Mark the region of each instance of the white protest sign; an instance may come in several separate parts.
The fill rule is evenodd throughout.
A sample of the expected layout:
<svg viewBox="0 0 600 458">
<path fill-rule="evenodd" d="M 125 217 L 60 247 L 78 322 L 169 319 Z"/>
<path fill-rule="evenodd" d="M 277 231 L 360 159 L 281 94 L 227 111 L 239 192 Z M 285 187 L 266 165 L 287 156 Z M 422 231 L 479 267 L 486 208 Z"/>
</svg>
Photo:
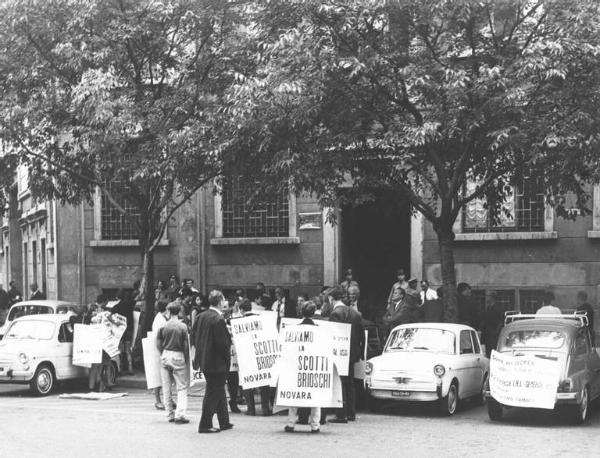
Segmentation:
<svg viewBox="0 0 600 458">
<path fill-rule="evenodd" d="M 147 389 L 151 389 L 162 386 L 160 359 L 160 354 L 157 347 L 157 335 L 153 332 L 148 332 L 147 337 L 142 339 L 142 347 L 145 373 L 147 385 Z"/>
<path fill-rule="evenodd" d="M 350 346 L 351 324 L 345 323 L 333 322 L 321 320 L 314 320 L 315 325 L 328 329 L 333 343 L 332 351 L 333 357 L 340 376 L 348 376 L 350 352 Z M 282 318 L 280 328 L 280 333 L 287 327 L 298 324 L 303 320 L 295 318 Z"/>
<path fill-rule="evenodd" d="M 334 365 L 332 338 L 328 330 L 318 326 L 306 325 L 286 326 L 282 332 L 282 354 L 278 364 L 279 374 L 276 402 L 276 406 L 297 407 L 341 407 L 341 384 Z M 340 384 L 338 393 L 334 396 L 334 387 L 336 383 Z"/>
<path fill-rule="evenodd" d="M 73 353 L 72 364 L 75 365 L 90 368 L 92 363 L 102 363 L 102 328 L 95 325 L 74 324 L 73 349 Z"/>
<path fill-rule="evenodd" d="M 250 389 L 268 385 L 274 385 L 276 379 L 274 370 L 274 366 L 280 355 L 280 348 L 275 314 L 262 314 L 260 315 L 252 315 L 231 319 L 231 329 L 236 350 L 239 370 L 240 385 L 245 389 Z"/>
<path fill-rule="evenodd" d="M 98 324 L 103 329 L 103 340 L 102 347 L 105 352 L 112 358 L 120 354 L 119 347 L 119 343 L 126 330 L 127 324 L 127 319 L 123 316 L 119 314 L 112 314 L 109 312 L 102 312 L 92 318 L 92 323 Z"/>
<path fill-rule="evenodd" d="M 493 350 L 490 359 L 490 376 L 489 381 L 491 394 L 495 400 L 503 404 L 517 407 L 553 409 L 555 405 L 556 395 L 561 369 L 561 361 L 535 357 L 531 355 L 515 356 Z"/>
</svg>

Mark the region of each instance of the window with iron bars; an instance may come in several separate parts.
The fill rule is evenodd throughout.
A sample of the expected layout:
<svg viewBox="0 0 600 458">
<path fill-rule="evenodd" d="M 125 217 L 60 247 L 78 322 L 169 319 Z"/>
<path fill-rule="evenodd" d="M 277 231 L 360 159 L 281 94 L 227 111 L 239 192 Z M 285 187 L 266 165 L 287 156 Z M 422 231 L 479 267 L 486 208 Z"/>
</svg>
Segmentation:
<svg viewBox="0 0 600 458">
<path fill-rule="evenodd" d="M 255 199 L 249 203 L 249 198 L 253 193 L 253 184 L 244 183 L 238 179 L 233 179 L 225 183 L 222 198 L 222 211 L 223 237 L 228 238 L 282 237 L 289 237 L 289 198 L 287 190 L 283 190 L 275 196 L 266 196 L 259 201 Z"/>
<path fill-rule="evenodd" d="M 117 209 L 103 193 L 101 196 L 101 234 L 102 240 L 138 240 L 138 232 L 128 218 L 123 215 Z M 139 211 L 136 206 L 122 196 L 123 193 L 117 191 L 124 189 L 122 181 L 114 180 L 107 183 L 108 190 L 121 207 L 129 214 L 135 217 L 139 216 Z M 120 193 L 121 196 L 115 195 Z"/>
<path fill-rule="evenodd" d="M 523 177 L 518 184 L 506 197 L 505 201 L 501 203 L 498 221 L 494 221 L 486 206 L 486 198 L 475 199 L 467 204 L 463 209 L 462 225 L 463 232 L 533 232 L 544 231 L 545 217 L 545 189 L 542 179 L 535 177 Z M 470 194 L 475 190 L 477 183 L 470 182 L 466 185 L 465 194 Z"/>
</svg>

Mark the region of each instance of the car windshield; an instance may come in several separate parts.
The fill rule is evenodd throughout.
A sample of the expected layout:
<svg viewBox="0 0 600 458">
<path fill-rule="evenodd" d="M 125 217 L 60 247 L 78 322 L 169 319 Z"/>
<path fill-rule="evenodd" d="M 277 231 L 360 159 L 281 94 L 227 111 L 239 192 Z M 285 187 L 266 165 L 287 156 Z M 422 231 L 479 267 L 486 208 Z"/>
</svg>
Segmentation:
<svg viewBox="0 0 600 458">
<path fill-rule="evenodd" d="M 565 344 L 566 338 L 565 334 L 559 331 L 541 330 L 519 330 L 510 332 L 506 336 L 502 346 L 507 349 L 526 348 L 536 348 L 557 349 L 561 348 Z"/>
<path fill-rule="evenodd" d="M 427 351 L 452 354 L 455 354 L 455 334 L 448 330 L 425 328 L 402 328 L 393 332 L 389 340 L 385 351 Z"/>
<path fill-rule="evenodd" d="M 11 321 L 15 320 L 17 318 L 24 316 L 42 314 L 52 314 L 53 312 L 52 307 L 40 305 L 22 305 L 11 308 L 9 313 L 8 320 Z"/>
<path fill-rule="evenodd" d="M 4 340 L 17 339 L 33 339 L 50 340 L 54 334 L 55 324 L 49 321 L 35 320 L 28 320 L 26 321 L 15 321 L 9 328 Z"/>
</svg>

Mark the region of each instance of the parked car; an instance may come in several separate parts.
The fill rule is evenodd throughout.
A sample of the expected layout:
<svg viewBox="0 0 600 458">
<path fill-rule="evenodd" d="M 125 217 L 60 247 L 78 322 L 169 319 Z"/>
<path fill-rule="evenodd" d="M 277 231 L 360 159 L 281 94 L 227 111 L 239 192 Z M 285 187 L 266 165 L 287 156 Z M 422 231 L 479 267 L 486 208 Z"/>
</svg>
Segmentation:
<svg viewBox="0 0 600 458">
<path fill-rule="evenodd" d="M 482 402 L 484 385 L 488 375 L 489 361 L 482 348 L 477 332 L 472 328 L 465 325 L 444 323 L 414 323 L 395 327 L 388 338 L 382 354 L 367 361 L 365 384 L 371 409 L 377 411 L 385 401 L 438 401 L 441 412 L 446 415 L 455 414 L 459 401 L 468 398 L 473 398 Z"/>
<path fill-rule="evenodd" d="M 506 323 L 499 336 L 497 351 L 518 358 L 532 357 L 556 362 L 559 376 L 556 390 L 555 409 L 577 424 L 581 424 L 587 419 L 590 403 L 600 397 L 600 356 L 592 345 L 586 315 L 579 313 L 572 314 L 548 315 L 507 314 Z M 485 392 L 488 402 L 488 413 L 491 420 L 496 421 L 502 420 L 506 408 L 515 407 L 501 403 L 492 396 L 488 385 Z"/>
<path fill-rule="evenodd" d="M 81 306 L 69 302 L 56 300 L 32 300 L 19 302 L 10 307 L 6 322 L 0 329 L 0 340 L 2 339 L 11 322 L 16 318 L 29 315 L 48 314 L 77 314 L 81 310 Z"/>
<path fill-rule="evenodd" d="M 67 380 L 87 377 L 89 369 L 72 364 L 73 348 L 73 329 L 70 323 L 68 314 L 43 314 L 20 317 L 14 320 L 8 329 L 4 338 L 0 343 L 0 383 L 29 384 L 33 393 L 40 396 L 48 395 L 55 387 L 57 382 Z M 107 376 L 113 384 L 119 371 L 118 361 L 113 359 Z"/>
</svg>

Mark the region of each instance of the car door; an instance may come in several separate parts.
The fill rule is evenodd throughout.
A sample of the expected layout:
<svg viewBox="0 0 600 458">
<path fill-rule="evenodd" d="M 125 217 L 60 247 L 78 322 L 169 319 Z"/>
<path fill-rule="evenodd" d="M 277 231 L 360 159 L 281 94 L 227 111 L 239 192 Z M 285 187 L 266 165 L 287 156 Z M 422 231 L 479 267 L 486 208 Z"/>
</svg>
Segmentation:
<svg viewBox="0 0 600 458">
<path fill-rule="evenodd" d="M 56 361 L 56 367 L 57 377 L 61 379 L 76 377 L 76 367 L 72 365 L 73 342 L 73 333 L 69 323 L 64 322 L 60 325 L 55 353 Z"/>
<path fill-rule="evenodd" d="M 474 353 L 474 348 L 470 330 L 463 330 L 460 332 L 459 343 L 459 355 L 460 365 L 459 388 L 460 396 L 464 397 L 473 395 L 477 393 L 481 384 L 481 377 L 477 375 L 480 370 L 477 364 L 477 359 L 480 355 Z"/>
<path fill-rule="evenodd" d="M 587 337 L 587 347 L 589 348 L 588 357 L 588 369 L 590 372 L 590 397 L 593 399 L 600 396 L 600 356 L 598 353 L 596 348 L 592 346 L 590 336 L 588 332 Z"/>
<path fill-rule="evenodd" d="M 477 378 L 476 387 L 476 391 L 478 392 L 482 385 L 484 376 L 488 369 L 486 361 L 485 354 L 481 346 L 477 332 L 473 331 L 470 331 L 474 349 L 474 353 L 475 363 L 477 369 L 476 374 Z"/>
</svg>

